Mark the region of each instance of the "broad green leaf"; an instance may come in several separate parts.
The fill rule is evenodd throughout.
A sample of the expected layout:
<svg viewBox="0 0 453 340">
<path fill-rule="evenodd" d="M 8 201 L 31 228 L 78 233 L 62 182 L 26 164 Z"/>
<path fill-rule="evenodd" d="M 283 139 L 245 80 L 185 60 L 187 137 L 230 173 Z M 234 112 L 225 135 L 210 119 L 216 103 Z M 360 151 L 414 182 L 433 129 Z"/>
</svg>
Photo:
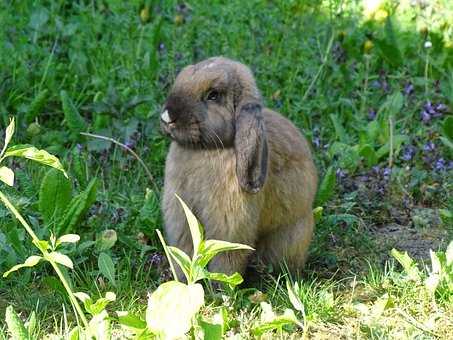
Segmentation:
<svg viewBox="0 0 453 340">
<path fill-rule="evenodd" d="M 76 326 L 70 331 L 67 337 L 68 340 L 79 340 L 81 339 L 80 334 L 80 330 L 79 326 Z"/>
<path fill-rule="evenodd" d="M 220 240 L 207 240 L 203 242 L 202 252 L 199 254 L 199 258 L 195 261 L 203 268 L 208 264 L 210 260 L 218 254 L 224 252 L 228 251 L 241 250 L 255 250 L 250 246 L 238 243 L 234 243 Z"/>
<path fill-rule="evenodd" d="M 0 154 L 0 158 L 5 153 L 5 149 L 6 150 L 9 143 L 10 142 L 15 130 L 15 121 L 14 117 L 10 119 L 10 122 L 5 132 L 5 137 L 4 144 L 2 150 Z"/>
<path fill-rule="evenodd" d="M 36 147 L 28 145 L 17 145 L 7 149 L 4 155 L 6 157 L 23 157 L 37 162 L 57 169 L 63 172 L 64 176 L 68 177 L 58 158 L 50 154 L 44 150 L 38 150 Z"/>
<path fill-rule="evenodd" d="M 126 311 L 125 312 L 121 311 L 117 311 L 118 321 L 119 324 L 126 327 L 134 329 L 142 330 L 146 328 L 146 322 L 136 315 L 130 313 Z"/>
<path fill-rule="evenodd" d="M 403 106 L 404 102 L 404 98 L 401 92 L 400 91 L 396 91 L 390 96 L 388 98 L 385 104 L 386 105 L 386 109 L 389 114 L 389 115 L 394 116 L 400 112 Z"/>
<path fill-rule="evenodd" d="M 298 296 L 296 294 L 289 280 L 286 281 L 288 296 L 291 303 L 295 309 L 300 311 L 304 314 L 305 313 L 304 306 L 302 302 Z"/>
<path fill-rule="evenodd" d="M 94 339 L 98 339 L 105 340 L 111 339 L 111 335 L 112 329 L 110 325 L 110 321 L 109 316 L 106 310 L 102 310 L 100 313 L 93 315 L 92 319 L 89 322 L 89 326 L 91 334 L 90 338 L 94 335 Z"/>
<path fill-rule="evenodd" d="M 76 243 L 80 240 L 80 236 L 76 234 L 67 234 L 58 238 L 57 242 L 57 246 L 58 245 L 62 243 Z"/>
<path fill-rule="evenodd" d="M 371 145 L 367 144 L 365 144 L 360 148 L 359 155 L 364 158 L 365 161 L 367 166 L 370 167 L 371 167 L 377 164 L 378 160 L 376 153 L 374 149 Z"/>
<path fill-rule="evenodd" d="M 451 150 L 453 150 L 453 142 L 448 139 L 444 137 L 439 137 L 439 138 L 443 144 Z"/>
<path fill-rule="evenodd" d="M 19 264 L 14 266 L 9 270 L 3 274 L 4 279 L 5 278 L 11 273 L 25 267 L 32 267 L 38 264 L 42 258 L 43 257 L 39 256 L 34 255 L 29 257 L 26 260 L 23 264 Z"/>
<path fill-rule="evenodd" d="M 223 273 L 214 273 L 208 272 L 205 276 L 211 280 L 213 280 L 223 282 L 228 284 L 231 286 L 236 286 L 242 283 L 244 281 L 243 280 L 242 276 L 238 273 L 237 272 L 229 276 Z"/>
<path fill-rule="evenodd" d="M 333 167 L 332 166 L 327 169 L 327 170 L 325 175 L 319 187 L 316 198 L 316 206 L 321 206 L 325 204 L 330 198 L 334 192 L 336 183 L 336 173 Z"/>
<path fill-rule="evenodd" d="M 186 217 L 190 230 L 193 242 L 193 248 L 194 252 L 193 256 L 194 260 L 198 254 L 200 244 L 203 238 L 203 230 L 197 219 L 186 204 L 185 203 L 176 193 L 175 195 L 180 202 L 184 210 Z"/>
<path fill-rule="evenodd" d="M 39 201 L 38 203 L 39 209 L 44 221 L 47 225 L 54 221 L 59 221 L 65 210 L 68 206 L 72 195 L 72 185 L 68 178 L 63 175 L 62 172 L 55 169 L 50 169 L 44 177 L 41 183 L 39 195 Z"/>
<path fill-rule="evenodd" d="M 43 250 L 49 250 L 51 248 L 49 242 L 45 240 L 38 240 L 36 243 L 33 239 L 33 243 L 38 249 Z"/>
<path fill-rule="evenodd" d="M 85 190 L 73 198 L 65 211 L 62 219 L 58 226 L 57 230 L 57 234 L 68 233 L 73 232 L 76 228 L 78 224 L 88 210 L 91 206 L 96 200 L 97 188 L 97 179 L 95 178 L 90 181 L 90 182 Z"/>
<path fill-rule="evenodd" d="M 197 321 L 202 331 L 202 339 L 211 340 L 220 340 L 223 338 L 224 332 L 223 325 L 218 323 L 209 322 L 202 319 L 201 319 Z"/>
<path fill-rule="evenodd" d="M 190 257 L 181 250 L 175 247 L 169 246 L 167 248 L 169 252 L 173 258 L 177 263 L 183 272 L 186 277 L 186 278 L 189 282 L 191 275 L 191 269 L 192 265 L 191 262 Z"/>
<path fill-rule="evenodd" d="M 13 186 L 14 184 L 14 172 L 9 168 L 5 166 L 1 166 L 3 167 L 0 167 L 0 180 L 4 182 L 6 184 L 10 186 Z"/>
<path fill-rule="evenodd" d="M 55 262 L 65 266 L 71 269 L 73 269 L 73 263 L 71 259 L 66 255 L 63 254 L 59 252 L 52 252 L 48 254 L 48 257 Z"/>
<path fill-rule="evenodd" d="M 388 294 L 386 292 L 385 294 L 376 300 L 371 308 L 370 312 L 370 316 L 375 319 L 381 317 L 385 310 L 391 306 L 392 302 Z"/>
<path fill-rule="evenodd" d="M 107 229 L 103 231 L 102 231 L 100 235 L 97 237 L 96 242 L 96 249 L 101 252 L 110 249 L 116 244 L 117 240 L 117 234 L 115 230 L 111 229 Z"/>
<path fill-rule="evenodd" d="M 391 255 L 401 264 L 409 279 L 415 281 L 419 282 L 421 278 L 419 270 L 414 260 L 409 256 L 407 252 L 404 253 L 404 254 L 394 249 L 391 250 Z"/>
<path fill-rule="evenodd" d="M 8 330 L 11 336 L 11 339 L 18 340 L 27 340 L 29 339 L 29 335 L 22 321 L 19 317 L 14 310 L 12 306 L 8 306 L 6 309 L 5 320 L 8 327 Z"/>
<path fill-rule="evenodd" d="M 66 91 L 62 90 L 60 94 L 61 99 L 66 123 L 71 131 L 78 134 L 87 130 L 87 125 L 84 119 L 80 114 Z"/>
<path fill-rule="evenodd" d="M 99 270 L 110 282 L 113 286 L 116 286 L 115 271 L 115 266 L 112 259 L 108 254 L 104 253 L 100 253 L 98 259 L 98 266 Z"/>
<path fill-rule="evenodd" d="M 168 339 L 173 339 L 183 337 L 191 328 L 193 318 L 204 304 L 204 292 L 202 286 L 199 284 L 186 285 L 176 281 L 169 281 L 159 286 L 151 295 L 148 301 L 148 307 L 146 313 L 146 319 L 147 327 L 154 333 Z"/>
<path fill-rule="evenodd" d="M 453 117 L 451 116 L 449 116 L 445 118 L 442 124 L 442 131 L 445 137 L 451 141 L 453 141 Z"/>
</svg>

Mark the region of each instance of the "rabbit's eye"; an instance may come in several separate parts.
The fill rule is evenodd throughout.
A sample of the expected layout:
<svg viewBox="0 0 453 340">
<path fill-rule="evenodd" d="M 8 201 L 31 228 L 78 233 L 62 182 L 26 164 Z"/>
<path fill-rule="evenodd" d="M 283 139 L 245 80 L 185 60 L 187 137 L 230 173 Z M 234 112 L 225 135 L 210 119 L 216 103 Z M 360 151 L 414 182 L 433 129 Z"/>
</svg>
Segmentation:
<svg viewBox="0 0 453 340">
<path fill-rule="evenodd" d="M 219 98 L 219 94 L 220 95 L 218 91 L 214 90 L 213 90 L 209 92 L 207 96 L 207 100 L 210 101 L 215 101 Z"/>
</svg>

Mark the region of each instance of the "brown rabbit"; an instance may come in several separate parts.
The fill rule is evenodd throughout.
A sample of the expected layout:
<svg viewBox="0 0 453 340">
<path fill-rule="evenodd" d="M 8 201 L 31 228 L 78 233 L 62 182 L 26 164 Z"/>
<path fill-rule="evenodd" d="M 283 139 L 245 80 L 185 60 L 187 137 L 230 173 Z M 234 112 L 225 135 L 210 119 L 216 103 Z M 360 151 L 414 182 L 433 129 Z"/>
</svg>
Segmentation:
<svg viewBox="0 0 453 340">
<path fill-rule="evenodd" d="M 168 242 L 188 253 L 192 253 L 192 240 L 183 210 L 175 196 L 175 192 L 185 201 L 204 226 L 206 239 L 217 239 L 246 244 L 254 247 L 259 260 L 267 264 L 275 265 L 284 260 L 292 270 L 299 270 L 304 264 L 313 232 L 314 221 L 312 211 L 312 205 L 317 187 L 317 175 L 308 143 L 294 125 L 280 114 L 263 107 L 262 100 L 251 71 L 241 63 L 221 57 L 215 57 L 184 68 L 177 77 L 161 115 L 161 129 L 173 140 L 166 160 L 164 196 L 162 205 Z M 235 272 L 244 273 L 251 255 L 250 251 L 236 251 L 217 255 L 209 265 L 209 270 L 231 274 Z"/>
</svg>

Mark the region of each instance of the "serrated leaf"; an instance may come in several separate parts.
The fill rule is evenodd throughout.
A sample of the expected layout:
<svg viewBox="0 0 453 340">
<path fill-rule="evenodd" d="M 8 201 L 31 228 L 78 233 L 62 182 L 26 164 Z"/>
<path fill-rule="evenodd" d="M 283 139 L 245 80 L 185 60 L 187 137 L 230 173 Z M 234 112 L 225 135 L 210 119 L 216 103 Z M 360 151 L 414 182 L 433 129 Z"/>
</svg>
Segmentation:
<svg viewBox="0 0 453 340">
<path fill-rule="evenodd" d="M 8 145 L 11 140 L 15 130 L 15 121 L 14 117 L 10 119 L 10 122 L 5 132 L 5 137 L 4 144 L 2 150 L 0 154 L 0 158 L 4 154 L 6 149 L 7 149 Z"/>
<path fill-rule="evenodd" d="M 58 158 L 50 154 L 44 150 L 38 150 L 36 147 L 28 145 L 17 145 L 7 149 L 4 155 L 6 157 L 23 157 L 37 162 L 54 168 L 62 171 L 66 178 L 68 177 Z"/>
<path fill-rule="evenodd" d="M 63 254 L 59 252 L 52 252 L 48 254 L 49 255 L 47 256 L 55 262 L 65 266 L 71 269 L 73 269 L 73 263 L 71 259 L 66 255 Z"/>
<path fill-rule="evenodd" d="M 57 244 L 66 243 L 76 243 L 80 240 L 80 236 L 76 234 L 67 234 L 62 236 L 57 239 Z"/>
<path fill-rule="evenodd" d="M 252 333 L 256 336 L 260 336 L 266 332 L 274 330 L 281 330 L 284 326 L 294 324 L 302 326 L 296 317 L 291 309 L 286 309 L 284 314 L 278 316 L 273 313 L 272 308 L 268 303 L 262 301 L 261 306 L 263 311 L 261 317 L 260 323 L 252 328 Z"/>
<path fill-rule="evenodd" d="M 186 285 L 176 281 L 169 281 L 159 286 L 156 291 L 152 293 L 148 301 L 148 307 L 146 313 L 146 320 L 147 326 L 154 334 L 162 334 L 165 338 L 172 339 L 182 337 L 190 330 L 193 318 L 204 304 L 204 292 L 202 286 L 199 284 Z"/>
<path fill-rule="evenodd" d="M 23 264 L 19 264 L 14 266 L 9 270 L 3 274 L 4 279 L 5 278 L 11 273 L 25 267 L 32 267 L 38 264 L 42 258 L 43 257 L 39 256 L 34 255 L 29 257 L 26 260 Z"/>
<path fill-rule="evenodd" d="M 29 335 L 22 321 L 19 317 L 14 310 L 12 306 L 8 306 L 6 309 L 5 320 L 7 324 L 9 333 L 11 334 L 11 338 L 17 340 L 27 340 L 29 339 Z"/>
<path fill-rule="evenodd" d="M 68 206 L 72 195 L 72 186 L 70 181 L 59 171 L 55 169 L 51 169 L 45 175 L 41 183 L 39 195 L 39 201 L 38 203 L 39 209 L 44 221 L 47 225 L 53 221 L 59 221 L 64 212 Z"/>
<path fill-rule="evenodd" d="M 38 94 L 33 100 L 30 104 L 27 111 L 25 115 L 25 119 L 27 123 L 31 123 L 39 114 L 47 102 L 48 98 L 49 98 L 47 89 L 45 89 L 38 93 Z"/>
<path fill-rule="evenodd" d="M 203 238 L 203 230 L 197 219 L 186 204 L 185 203 L 176 193 L 175 195 L 177 199 L 178 199 L 184 210 L 186 217 L 190 230 L 191 235 L 193 242 L 193 258 L 195 259 L 198 254 L 200 244 Z"/>
<path fill-rule="evenodd" d="M 200 247 L 202 250 L 199 255 L 199 257 L 196 261 L 199 266 L 204 267 L 208 264 L 210 260 L 218 254 L 224 252 L 228 251 L 243 250 L 255 250 L 250 246 L 238 243 L 234 243 L 220 240 L 207 240 L 201 243 L 202 247 Z"/>
<path fill-rule="evenodd" d="M 421 277 L 420 272 L 414 260 L 409 256 L 407 252 L 404 253 L 404 254 L 394 249 L 391 250 L 391 255 L 401 264 L 409 279 L 415 281 L 420 281 Z"/>
<path fill-rule="evenodd" d="M 94 177 L 90 182 L 85 190 L 81 193 L 77 195 L 72 199 L 64 213 L 63 217 L 57 228 L 57 234 L 69 233 L 76 229 L 77 225 L 91 206 L 96 200 L 97 186 L 97 181 Z"/>
<path fill-rule="evenodd" d="M 115 266 L 112 259 L 108 254 L 104 253 L 100 253 L 98 259 L 98 267 L 101 274 L 107 278 L 113 286 L 116 286 L 115 273 Z"/>
<path fill-rule="evenodd" d="M 81 132 L 86 131 L 87 125 L 85 121 L 76 108 L 66 91 L 62 90 L 60 94 L 61 99 L 66 123 L 71 131 L 78 134 Z"/>
<path fill-rule="evenodd" d="M 325 204 L 330 198 L 334 192 L 336 183 L 336 175 L 335 171 L 333 167 L 329 167 L 327 170 L 325 175 L 319 187 L 316 198 L 316 206 L 321 206 Z"/>
<path fill-rule="evenodd" d="M 236 286 L 242 283 L 244 281 L 243 280 L 242 276 L 238 273 L 237 272 L 231 275 L 227 275 L 223 273 L 214 273 L 208 272 L 205 276 L 211 280 L 213 280 L 218 281 L 226 283 L 231 286 Z"/>
<path fill-rule="evenodd" d="M 4 182 L 6 184 L 10 186 L 13 186 L 14 184 L 14 172 L 9 168 L 5 166 L 1 166 L 3 167 L 0 167 L 0 180 Z"/>
</svg>

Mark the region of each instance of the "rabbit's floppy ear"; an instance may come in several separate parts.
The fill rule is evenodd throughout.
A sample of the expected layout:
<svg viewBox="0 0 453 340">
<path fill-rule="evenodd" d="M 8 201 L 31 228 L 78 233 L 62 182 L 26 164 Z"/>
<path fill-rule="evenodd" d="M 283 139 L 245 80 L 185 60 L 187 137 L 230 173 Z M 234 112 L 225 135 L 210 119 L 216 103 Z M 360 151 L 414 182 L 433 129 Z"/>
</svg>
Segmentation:
<svg viewBox="0 0 453 340">
<path fill-rule="evenodd" d="M 268 146 L 263 117 L 262 112 L 262 105 L 260 100 L 252 97 L 241 101 L 237 107 L 235 123 L 235 137 L 234 144 L 236 159 L 236 173 L 240 185 L 242 189 L 250 193 L 256 193 L 260 191 L 264 185 L 267 176 L 268 164 Z"/>
</svg>

